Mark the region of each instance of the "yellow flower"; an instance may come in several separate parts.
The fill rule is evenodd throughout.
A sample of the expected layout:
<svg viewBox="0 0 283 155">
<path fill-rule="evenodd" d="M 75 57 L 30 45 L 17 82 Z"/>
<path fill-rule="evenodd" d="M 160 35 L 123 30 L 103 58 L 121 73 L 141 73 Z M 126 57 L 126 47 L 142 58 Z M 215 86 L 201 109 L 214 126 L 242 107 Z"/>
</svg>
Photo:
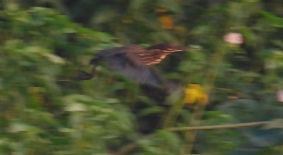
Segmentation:
<svg viewBox="0 0 283 155">
<path fill-rule="evenodd" d="M 209 102 L 208 95 L 204 93 L 203 93 L 199 95 L 199 99 L 198 100 L 200 104 L 207 104 Z"/>
<path fill-rule="evenodd" d="M 194 103 L 207 104 L 209 100 L 208 97 L 208 95 L 203 91 L 201 86 L 196 84 L 189 84 L 187 88 L 186 87 L 184 94 L 185 92 L 185 96 L 183 102 L 185 104 L 192 104 Z"/>
<path fill-rule="evenodd" d="M 198 94 L 199 93 L 198 90 L 189 88 L 188 87 L 185 91 L 185 95 L 184 102 L 185 103 L 191 104 L 196 102 Z"/>
</svg>

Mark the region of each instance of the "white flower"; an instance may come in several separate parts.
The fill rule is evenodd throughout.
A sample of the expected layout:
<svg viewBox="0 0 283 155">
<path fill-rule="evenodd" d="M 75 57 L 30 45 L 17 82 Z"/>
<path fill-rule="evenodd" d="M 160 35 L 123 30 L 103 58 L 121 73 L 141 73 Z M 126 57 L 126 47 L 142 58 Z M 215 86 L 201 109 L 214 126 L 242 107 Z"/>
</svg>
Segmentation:
<svg viewBox="0 0 283 155">
<path fill-rule="evenodd" d="M 239 33 L 227 33 L 223 38 L 224 41 L 234 44 L 242 44 L 243 42 L 243 36 Z"/>
<path fill-rule="evenodd" d="M 277 101 L 282 102 L 283 102 L 283 90 L 279 90 L 278 92 L 277 90 Z"/>
</svg>

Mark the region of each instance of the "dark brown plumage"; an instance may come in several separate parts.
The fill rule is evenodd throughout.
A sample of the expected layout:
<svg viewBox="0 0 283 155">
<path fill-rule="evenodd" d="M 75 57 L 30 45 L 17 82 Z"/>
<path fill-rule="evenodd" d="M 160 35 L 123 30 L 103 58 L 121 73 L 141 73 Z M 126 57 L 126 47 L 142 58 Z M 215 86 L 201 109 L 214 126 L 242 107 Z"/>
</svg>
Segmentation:
<svg viewBox="0 0 283 155">
<path fill-rule="evenodd" d="M 161 62 L 168 54 L 176 52 L 183 51 L 187 50 L 189 48 L 182 46 L 178 46 L 170 44 L 157 44 L 147 48 L 143 48 L 137 45 L 129 45 L 122 47 L 116 47 L 104 50 L 103 50 L 98 53 L 90 60 L 90 64 L 95 66 L 99 64 L 99 62 L 104 61 L 108 63 L 113 70 L 141 84 L 158 85 L 162 84 L 162 80 L 151 67 Z M 95 74 L 95 69 L 93 69 L 92 73 L 83 72 L 78 76 L 77 80 L 87 80 L 92 78 Z"/>
</svg>

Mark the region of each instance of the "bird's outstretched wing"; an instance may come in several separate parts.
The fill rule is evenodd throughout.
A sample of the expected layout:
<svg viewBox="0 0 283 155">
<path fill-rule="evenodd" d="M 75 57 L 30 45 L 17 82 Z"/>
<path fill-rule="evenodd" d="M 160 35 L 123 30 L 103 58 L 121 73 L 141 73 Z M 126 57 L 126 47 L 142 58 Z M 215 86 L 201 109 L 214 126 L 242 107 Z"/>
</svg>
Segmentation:
<svg viewBox="0 0 283 155">
<path fill-rule="evenodd" d="M 115 71 L 121 74 L 130 79 L 135 81 L 140 84 L 147 84 L 155 86 L 161 86 L 161 82 L 160 81 L 151 68 L 145 66 L 141 67 L 136 65 L 133 65 L 125 55 L 113 55 L 113 56 L 105 58 L 105 61 L 109 63 L 111 68 Z"/>
<path fill-rule="evenodd" d="M 123 60 L 129 62 L 133 65 L 137 67 L 144 67 L 145 65 L 143 61 L 140 56 L 140 54 L 145 52 L 145 49 L 137 45 L 127 45 L 129 46 L 111 48 L 109 49 L 103 50 L 98 53 L 91 59 L 90 64 L 95 65 L 101 60 L 107 59 L 113 57 L 123 57 L 127 60 Z"/>
<path fill-rule="evenodd" d="M 121 74 L 130 79 L 135 81 L 140 84 L 147 84 L 155 86 L 161 86 L 161 82 L 155 74 L 153 70 L 146 65 L 143 60 L 140 56 L 140 54 L 145 53 L 145 49 L 137 45 L 127 45 L 129 46 L 111 48 L 109 49 L 103 50 L 98 53 L 91 59 L 90 64 L 95 65 L 97 65 L 100 61 L 104 61 L 108 63 L 111 68 L 116 72 Z"/>
<path fill-rule="evenodd" d="M 144 84 L 153 86 L 162 87 L 167 82 L 151 67 L 161 62 L 165 57 L 169 53 L 158 45 L 159 46 L 152 46 L 145 49 L 137 45 L 127 45 L 129 46 L 111 48 L 109 49 L 103 50 L 98 53 L 91 59 L 90 64 L 95 66 L 101 61 L 107 62 L 111 68 L 115 71 L 136 82 L 140 84 Z M 92 76 L 93 77 L 95 72 L 94 71 L 90 75 L 86 73 L 82 74 L 82 80 L 87 79 Z"/>
</svg>

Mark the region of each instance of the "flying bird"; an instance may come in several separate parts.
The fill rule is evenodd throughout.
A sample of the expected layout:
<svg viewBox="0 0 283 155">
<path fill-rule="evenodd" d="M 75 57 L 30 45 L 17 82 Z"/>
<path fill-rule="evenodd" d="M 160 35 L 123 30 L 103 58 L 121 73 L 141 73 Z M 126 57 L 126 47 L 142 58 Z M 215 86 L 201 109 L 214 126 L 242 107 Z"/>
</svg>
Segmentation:
<svg viewBox="0 0 283 155">
<path fill-rule="evenodd" d="M 161 85 L 165 81 L 152 67 L 158 64 L 168 55 L 175 52 L 185 51 L 189 49 L 188 47 L 169 44 L 165 43 L 161 44 L 157 44 L 146 48 L 136 45 L 129 45 L 121 47 L 116 47 L 103 50 L 94 55 L 94 57 L 90 60 L 90 64 L 94 66 L 94 67 L 91 73 L 89 73 L 82 71 L 80 75 L 75 79 L 80 80 L 89 80 L 95 76 L 95 66 L 99 65 L 101 61 L 107 62 L 114 71 L 119 73 L 123 75 L 128 78 L 133 80 L 140 84 L 144 84 L 156 86 Z"/>
</svg>

